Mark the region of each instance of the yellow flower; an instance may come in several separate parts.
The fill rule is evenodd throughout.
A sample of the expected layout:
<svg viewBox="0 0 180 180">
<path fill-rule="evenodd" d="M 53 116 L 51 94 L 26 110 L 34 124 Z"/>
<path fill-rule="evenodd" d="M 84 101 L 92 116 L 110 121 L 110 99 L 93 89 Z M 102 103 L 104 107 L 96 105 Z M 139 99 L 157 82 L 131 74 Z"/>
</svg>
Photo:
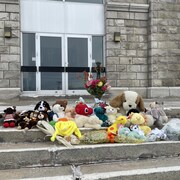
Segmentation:
<svg viewBox="0 0 180 180">
<path fill-rule="evenodd" d="M 103 85 L 103 82 L 101 81 L 96 85 L 100 87 Z"/>
</svg>

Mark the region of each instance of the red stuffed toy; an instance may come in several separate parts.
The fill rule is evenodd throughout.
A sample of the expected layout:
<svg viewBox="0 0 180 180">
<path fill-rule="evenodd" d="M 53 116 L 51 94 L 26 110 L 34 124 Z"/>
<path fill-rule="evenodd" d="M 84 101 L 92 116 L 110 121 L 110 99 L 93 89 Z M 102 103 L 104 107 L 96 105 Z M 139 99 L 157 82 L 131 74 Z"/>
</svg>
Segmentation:
<svg viewBox="0 0 180 180">
<path fill-rule="evenodd" d="M 92 114 L 93 112 L 93 108 L 86 106 L 88 105 L 82 102 L 80 102 L 76 105 L 75 109 L 76 113 L 82 115 L 87 116 Z"/>
</svg>

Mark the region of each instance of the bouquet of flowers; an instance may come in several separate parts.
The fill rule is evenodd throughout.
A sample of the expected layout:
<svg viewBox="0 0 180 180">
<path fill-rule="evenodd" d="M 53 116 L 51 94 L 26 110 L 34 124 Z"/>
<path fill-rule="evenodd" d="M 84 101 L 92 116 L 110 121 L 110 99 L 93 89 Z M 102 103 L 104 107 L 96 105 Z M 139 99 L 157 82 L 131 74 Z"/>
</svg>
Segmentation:
<svg viewBox="0 0 180 180">
<path fill-rule="evenodd" d="M 105 92 L 107 92 L 108 88 L 109 90 L 110 88 L 111 87 L 107 81 L 107 79 L 104 75 L 104 77 L 100 77 L 95 79 L 94 80 L 91 73 L 84 72 L 85 87 L 89 94 L 93 95 L 94 97 L 99 99 L 100 100 Z"/>
</svg>

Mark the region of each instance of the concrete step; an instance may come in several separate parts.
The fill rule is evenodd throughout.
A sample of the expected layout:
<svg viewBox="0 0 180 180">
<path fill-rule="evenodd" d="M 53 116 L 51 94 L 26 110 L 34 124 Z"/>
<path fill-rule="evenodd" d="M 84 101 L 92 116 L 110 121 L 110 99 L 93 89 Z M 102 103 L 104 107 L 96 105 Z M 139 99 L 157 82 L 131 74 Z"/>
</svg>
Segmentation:
<svg viewBox="0 0 180 180">
<path fill-rule="evenodd" d="M 76 145 L 72 148 L 68 148 L 64 146 L 57 143 L 48 142 L 30 143 L 0 143 L 0 169 L 13 169 L 17 168 L 37 166 L 41 167 L 45 166 L 49 166 L 53 167 L 57 165 L 85 164 L 119 161 L 126 160 L 130 159 L 131 160 L 143 159 L 165 157 L 180 157 L 180 141 L 160 141 L 159 142 L 136 144 L 123 144 L 119 143 L 107 144 L 82 145 Z"/>
<path fill-rule="evenodd" d="M 102 163 L 90 164 L 86 165 L 84 164 L 79 166 L 81 174 L 80 173 L 80 178 L 83 180 L 109 179 L 117 180 L 121 179 L 122 180 L 152 180 L 156 179 L 161 180 L 178 180 L 180 175 L 180 157 L 169 157 L 171 158 L 159 157 L 161 158 L 153 159 L 137 160 L 119 161 L 108 163 Z M 73 180 L 73 172 L 71 168 L 71 164 L 66 166 L 44 167 L 34 167 L 15 169 L 1 170 L 0 175 L 1 179 L 9 180 L 13 179 L 40 180 Z"/>
</svg>

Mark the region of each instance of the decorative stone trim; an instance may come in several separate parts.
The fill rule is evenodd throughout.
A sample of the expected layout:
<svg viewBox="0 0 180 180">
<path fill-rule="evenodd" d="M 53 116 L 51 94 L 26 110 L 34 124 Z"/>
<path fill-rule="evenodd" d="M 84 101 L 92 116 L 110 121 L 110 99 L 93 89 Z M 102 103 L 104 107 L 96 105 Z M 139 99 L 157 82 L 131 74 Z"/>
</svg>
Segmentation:
<svg viewBox="0 0 180 180">
<path fill-rule="evenodd" d="M 13 4 L 19 4 L 19 1 L 17 0 L 0 0 L 0 3 Z"/>
<path fill-rule="evenodd" d="M 147 4 L 141 4 L 127 3 L 123 3 L 111 2 L 107 2 L 107 10 L 112 11 L 121 11 L 136 12 L 148 12 L 149 10 L 149 5 Z"/>
</svg>

